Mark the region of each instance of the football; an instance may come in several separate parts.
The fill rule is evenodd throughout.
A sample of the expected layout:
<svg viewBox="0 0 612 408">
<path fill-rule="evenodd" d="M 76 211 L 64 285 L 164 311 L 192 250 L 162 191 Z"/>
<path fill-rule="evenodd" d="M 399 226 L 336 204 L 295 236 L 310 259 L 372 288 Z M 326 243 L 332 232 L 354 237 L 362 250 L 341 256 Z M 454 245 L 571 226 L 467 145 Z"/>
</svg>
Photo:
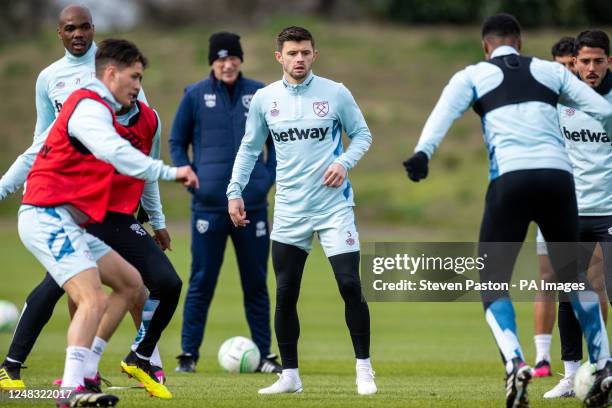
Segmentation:
<svg viewBox="0 0 612 408">
<path fill-rule="evenodd" d="M 260 363 L 260 353 L 258 348 L 253 341 L 245 337 L 239 336 L 228 338 L 221 346 L 218 353 L 218 360 L 220 365 L 225 371 L 233 373 L 245 373 L 254 372 Z"/>
<path fill-rule="evenodd" d="M 586 361 L 578 370 L 575 376 L 574 383 L 574 392 L 576 397 L 582 401 L 584 401 L 585 397 L 592 386 L 594 382 L 595 365 L 590 363 L 589 361 Z"/>
<path fill-rule="evenodd" d="M 0 332 L 5 332 L 10 331 L 14 329 L 19 318 L 19 311 L 17 307 L 12 303 L 4 300 L 0 300 Z"/>
</svg>

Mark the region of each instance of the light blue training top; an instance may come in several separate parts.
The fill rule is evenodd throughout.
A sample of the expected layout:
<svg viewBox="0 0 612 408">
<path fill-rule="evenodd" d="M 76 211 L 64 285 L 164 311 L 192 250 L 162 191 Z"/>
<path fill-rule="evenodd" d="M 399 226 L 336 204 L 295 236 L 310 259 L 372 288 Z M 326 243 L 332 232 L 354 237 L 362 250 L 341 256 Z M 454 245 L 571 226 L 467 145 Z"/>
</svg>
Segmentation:
<svg viewBox="0 0 612 408">
<path fill-rule="evenodd" d="M 556 108 L 546 103 L 532 101 L 502 106 L 489 112 L 481 119 L 485 144 L 488 150 L 490 162 L 490 181 L 509 171 L 545 168 L 572 171 L 572 167 L 566 151 L 560 129 Z M 415 151 L 423 151 L 430 158 L 445 136 L 453 122 L 458 118 L 481 97 L 498 86 L 503 80 L 503 72 L 499 67 L 487 62 L 480 62 L 456 73 L 444 89 L 439 100 L 430 115 L 423 129 Z M 530 65 L 531 74 L 538 81 L 559 95 L 559 103 L 583 111 L 602 123 L 609 135 L 612 130 L 612 105 L 558 63 L 533 58 Z M 500 46 L 493 51 L 490 58 L 519 53 L 511 46 Z"/>
<path fill-rule="evenodd" d="M 332 163 L 340 163 L 347 171 L 353 168 L 369 148 L 372 138 L 364 118 L 352 95 L 343 84 L 311 74 L 300 84 L 291 84 L 284 80 L 277 81 L 257 91 L 252 99 L 247 119 L 245 133 L 234 164 L 231 180 L 227 189 L 227 199 L 239 198 L 250 177 L 251 172 L 269 133 L 274 139 L 277 163 L 276 181 L 275 214 L 293 217 L 304 217 L 332 212 L 340 208 L 354 205 L 353 192 L 348 176 L 339 188 L 323 186 L 324 173 Z M 345 152 L 342 140 L 342 129 L 351 141 Z"/>
<path fill-rule="evenodd" d="M 612 145 L 611 134 L 605 130 L 601 123 L 585 113 L 581 111 L 568 106 L 558 105 L 558 112 L 561 128 L 561 133 L 565 141 L 566 148 L 570 158 L 573 170 L 579 214 L 583 216 L 599 216 L 612 215 Z M 612 105 L 612 91 L 603 96 Z"/>
</svg>

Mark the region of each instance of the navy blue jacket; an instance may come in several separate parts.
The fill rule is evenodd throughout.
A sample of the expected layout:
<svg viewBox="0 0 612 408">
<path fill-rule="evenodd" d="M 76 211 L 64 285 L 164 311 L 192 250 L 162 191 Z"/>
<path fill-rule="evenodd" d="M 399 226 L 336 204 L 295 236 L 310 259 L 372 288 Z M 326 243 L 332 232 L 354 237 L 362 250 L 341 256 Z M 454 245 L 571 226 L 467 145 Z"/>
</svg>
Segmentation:
<svg viewBox="0 0 612 408">
<path fill-rule="evenodd" d="M 244 78 L 241 73 L 230 94 L 226 85 L 211 73 L 209 78 L 187 87 L 174 119 L 169 140 L 170 154 L 174 165 L 179 166 L 190 164 L 198 175 L 200 186 L 198 190 L 190 190 L 193 196 L 192 210 L 200 211 L 227 212 L 226 189 L 230 179 L 234 161 L 245 132 L 245 123 L 251 98 L 257 90 L 264 87 L 263 83 Z M 267 144 L 267 158 L 265 162 L 263 153 L 259 156 L 243 195 L 246 211 L 267 208 L 267 195 L 275 180 L 276 164 L 275 153 L 272 138 L 268 137 Z M 192 160 L 187 156 L 190 144 L 192 148 Z"/>
</svg>

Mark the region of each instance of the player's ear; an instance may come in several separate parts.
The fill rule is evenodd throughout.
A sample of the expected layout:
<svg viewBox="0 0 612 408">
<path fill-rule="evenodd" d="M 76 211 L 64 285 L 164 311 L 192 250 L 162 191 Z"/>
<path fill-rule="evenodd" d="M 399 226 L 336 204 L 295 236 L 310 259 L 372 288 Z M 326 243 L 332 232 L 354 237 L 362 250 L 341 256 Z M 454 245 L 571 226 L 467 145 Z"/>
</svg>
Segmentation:
<svg viewBox="0 0 612 408">
<path fill-rule="evenodd" d="M 489 58 L 489 51 L 487 42 L 483 39 L 481 42 L 481 43 L 486 60 L 487 59 Z"/>
<path fill-rule="evenodd" d="M 313 53 L 313 63 L 316 60 L 319 54 L 319 52 L 316 48 Z"/>
<path fill-rule="evenodd" d="M 282 64 L 282 53 L 278 51 L 276 51 L 274 52 L 275 58 L 278 62 Z"/>
</svg>

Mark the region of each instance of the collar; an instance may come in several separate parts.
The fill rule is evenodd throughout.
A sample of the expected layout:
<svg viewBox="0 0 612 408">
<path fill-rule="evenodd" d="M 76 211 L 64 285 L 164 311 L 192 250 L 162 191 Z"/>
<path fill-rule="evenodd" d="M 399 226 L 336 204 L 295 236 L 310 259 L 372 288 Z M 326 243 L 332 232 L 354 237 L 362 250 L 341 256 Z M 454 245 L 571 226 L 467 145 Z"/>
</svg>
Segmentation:
<svg viewBox="0 0 612 408">
<path fill-rule="evenodd" d="M 315 76 L 312 71 L 311 71 L 303 82 L 296 84 L 289 83 L 284 76 L 282 80 L 283 84 L 288 91 L 292 94 L 298 94 L 306 91 L 314 80 Z"/>
<path fill-rule="evenodd" d="M 514 47 L 506 45 L 503 45 L 498 47 L 494 50 L 493 51 L 490 56 L 490 59 L 497 57 L 511 54 L 515 54 L 518 55 L 519 53 Z"/>
<path fill-rule="evenodd" d="M 115 118 L 118 120 L 116 121 L 125 126 L 132 126 L 135 122 L 140 112 L 140 101 L 135 101 L 137 102 L 133 104 L 128 112 Z"/>
<path fill-rule="evenodd" d="M 119 111 L 122 107 L 120 103 L 116 101 L 116 100 L 108 88 L 98 79 L 94 78 L 84 87 L 88 89 L 95 92 L 108 103 L 109 103 L 115 112 Z"/>
<path fill-rule="evenodd" d="M 612 74 L 610 70 L 608 70 L 605 76 L 600 84 L 595 88 L 594 89 L 597 93 L 603 96 L 603 95 L 607 95 L 612 89 Z"/>
<path fill-rule="evenodd" d="M 65 58 L 71 63 L 75 64 L 82 63 L 95 60 L 95 56 L 97 49 L 97 45 L 93 41 L 90 47 L 84 55 L 80 56 L 75 56 L 65 49 Z"/>
</svg>

